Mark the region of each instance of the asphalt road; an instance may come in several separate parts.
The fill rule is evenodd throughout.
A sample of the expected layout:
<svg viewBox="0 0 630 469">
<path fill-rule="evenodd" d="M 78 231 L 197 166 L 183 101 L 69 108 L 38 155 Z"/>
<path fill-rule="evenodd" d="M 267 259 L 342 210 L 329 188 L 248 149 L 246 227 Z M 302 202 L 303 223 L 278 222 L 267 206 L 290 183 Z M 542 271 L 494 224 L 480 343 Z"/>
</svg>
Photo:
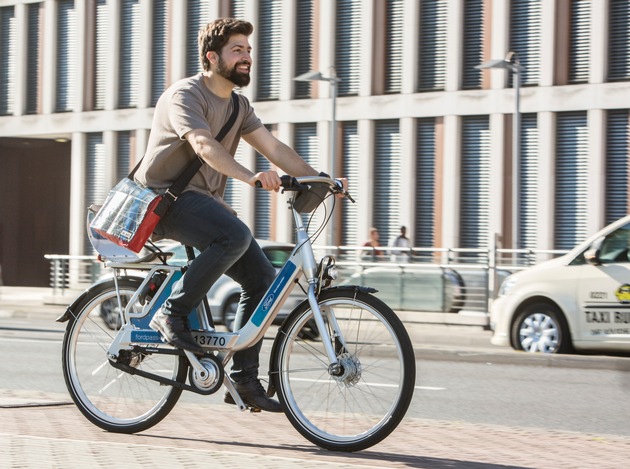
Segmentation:
<svg viewBox="0 0 630 469">
<path fill-rule="evenodd" d="M 630 371 L 567 367 L 534 366 L 530 364 L 492 362 L 492 355 L 483 354 L 485 361 L 480 362 L 469 350 L 468 354 L 452 355 L 449 361 L 442 356 L 439 360 L 421 354 L 417 362 L 417 378 L 414 397 L 407 415 L 412 418 L 425 418 L 476 424 L 531 426 L 552 430 L 562 430 L 630 436 L 630 401 L 627 397 L 630 386 Z M 0 362 L 1 387 L 7 389 L 22 389 L 67 395 L 61 369 L 61 351 L 63 325 L 39 319 L 31 320 L 27 325 L 22 321 L 5 320 L 0 321 L 0 356 L 13 358 Z M 223 391 L 211 396 L 200 396 L 185 392 L 181 402 L 220 404 Z M 263 364 L 267 363 L 272 340 L 265 340 L 261 360 Z M 593 357 L 581 357 L 588 361 Z"/>
</svg>

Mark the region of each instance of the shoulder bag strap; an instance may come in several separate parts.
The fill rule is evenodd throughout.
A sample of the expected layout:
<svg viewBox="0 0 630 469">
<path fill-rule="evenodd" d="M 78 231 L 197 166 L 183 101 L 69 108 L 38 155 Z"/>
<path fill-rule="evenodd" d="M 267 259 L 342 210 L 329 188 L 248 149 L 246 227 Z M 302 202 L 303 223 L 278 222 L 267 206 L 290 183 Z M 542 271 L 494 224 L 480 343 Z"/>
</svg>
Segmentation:
<svg viewBox="0 0 630 469">
<path fill-rule="evenodd" d="M 168 191 L 176 197 L 181 193 L 202 165 L 204 163 L 198 156 L 183 170 Z M 239 110 L 239 102 L 238 95 L 233 91 L 231 96 L 232 100 L 233 108 L 232 112 L 230 116 L 215 138 L 220 143 L 226 135 L 232 128 L 238 116 Z M 132 180 L 143 159 L 140 159 L 128 176 Z"/>
</svg>

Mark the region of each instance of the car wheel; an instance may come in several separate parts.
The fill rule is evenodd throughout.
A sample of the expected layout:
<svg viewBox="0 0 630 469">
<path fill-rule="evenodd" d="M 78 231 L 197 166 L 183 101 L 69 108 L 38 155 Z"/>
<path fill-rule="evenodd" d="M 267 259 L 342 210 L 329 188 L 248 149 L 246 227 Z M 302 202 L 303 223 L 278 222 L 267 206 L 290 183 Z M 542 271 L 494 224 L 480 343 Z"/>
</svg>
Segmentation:
<svg viewBox="0 0 630 469">
<path fill-rule="evenodd" d="M 227 301 L 223 309 L 223 316 L 222 314 L 223 323 L 229 331 L 233 331 L 233 328 L 240 298 L 238 295 L 232 295 Z"/>
<path fill-rule="evenodd" d="M 450 269 L 444 269 L 444 275 L 445 283 L 448 278 L 452 291 L 452 300 L 449 312 L 454 313 L 458 313 L 464 306 L 466 302 L 466 289 L 464 280 L 457 271 Z"/>
<path fill-rule="evenodd" d="M 106 325 L 110 329 L 115 330 L 119 330 L 122 325 L 120 310 L 117 298 L 107 300 L 103 301 L 100 306 L 100 315 Z M 123 308 L 127 305 L 128 298 L 123 296 L 121 299 L 123 304 Z"/>
<path fill-rule="evenodd" d="M 513 322 L 511 330 L 511 342 L 514 349 L 530 352 L 551 353 L 568 353 L 571 349 L 571 342 L 569 330 L 564 316 L 557 306 L 548 302 L 537 302 L 528 305 L 517 314 Z"/>
<path fill-rule="evenodd" d="M 313 341 L 319 339 L 320 334 L 314 319 L 310 319 L 304 326 L 298 335 L 302 339 L 307 340 L 311 340 Z"/>
</svg>

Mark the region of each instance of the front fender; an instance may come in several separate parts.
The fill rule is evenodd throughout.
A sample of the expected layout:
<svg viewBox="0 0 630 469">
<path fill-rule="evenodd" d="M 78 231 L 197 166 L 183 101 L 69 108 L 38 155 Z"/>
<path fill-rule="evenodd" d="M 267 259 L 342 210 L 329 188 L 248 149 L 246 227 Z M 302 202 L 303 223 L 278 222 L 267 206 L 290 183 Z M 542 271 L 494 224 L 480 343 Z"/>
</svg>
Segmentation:
<svg viewBox="0 0 630 469">
<path fill-rule="evenodd" d="M 276 392 L 274 381 L 274 376 L 277 375 L 277 352 L 279 340 L 279 337 L 284 334 L 287 326 L 292 320 L 292 318 L 297 312 L 310 307 L 308 299 L 305 299 L 296 306 L 286 317 L 279 328 L 273 343 L 269 361 L 269 376 L 270 374 L 269 384 L 267 390 L 267 395 L 272 398 Z M 319 295 L 330 292 L 338 292 L 342 291 L 359 292 L 372 294 L 378 291 L 378 290 L 371 287 L 367 287 L 355 285 L 343 285 L 339 286 L 335 286 L 322 289 Z"/>
</svg>

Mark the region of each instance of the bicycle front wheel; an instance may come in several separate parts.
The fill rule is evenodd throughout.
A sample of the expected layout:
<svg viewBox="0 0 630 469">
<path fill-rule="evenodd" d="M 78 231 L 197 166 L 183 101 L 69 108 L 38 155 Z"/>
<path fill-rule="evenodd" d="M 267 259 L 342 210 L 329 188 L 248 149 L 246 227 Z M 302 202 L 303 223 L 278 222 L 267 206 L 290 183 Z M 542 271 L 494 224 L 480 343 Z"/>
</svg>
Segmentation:
<svg viewBox="0 0 630 469">
<path fill-rule="evenodd" d="M 163 419 L 171 411 L 181 394 L 182 390 L 171 386 L 164 386 L 156 381 L 127 373 L 111 366 L 108 355 L 108 350 L 116 334 L 104 320 L 102 310 L 120 309 L 115 286 L 113 280 L 95 286 L 75 308 L 64 337 L 62 356 L 64 378 L 71 397 L 84 416 L 97 426 L 111 432 L 134 433 L 148 429 Z M 133 353 L 125 351 L 124 361 L 127 365 L 180 382 L 185 382 L 187 368 L 185 360 L 182 356 L 145 353 Z M 127 305 L 141 282 L 131 278 L 123 278 L 118 280 L 122 305 Z M 141 305 L 137 304 L 132 307 L 140 309 Z M 125 322 L 121 314 L 120 323 Z"/>
<path fill-rule="evenodd" d="M 403 418 L 411 401 L 415 384 L 415 359 L 410 339 L 400 320 L 388 306 L 372 295 L 354 288 L 334 288 L 321 293 L 318 301 L 341 369 L 334 370 L 329 367 L 329 361 L 320 335 L 316 338 L 306 332 L 312 325 L 313 313 L 307 301 L 302 303 L 287 319 L 280 329 L 272 353 L 270 370 L 272 379 L 288 418 L 294 427 L 308 440 L 323 448 L 340 451 L 359 451 L 380 442 L 394 430 Z"/>
</svg>

